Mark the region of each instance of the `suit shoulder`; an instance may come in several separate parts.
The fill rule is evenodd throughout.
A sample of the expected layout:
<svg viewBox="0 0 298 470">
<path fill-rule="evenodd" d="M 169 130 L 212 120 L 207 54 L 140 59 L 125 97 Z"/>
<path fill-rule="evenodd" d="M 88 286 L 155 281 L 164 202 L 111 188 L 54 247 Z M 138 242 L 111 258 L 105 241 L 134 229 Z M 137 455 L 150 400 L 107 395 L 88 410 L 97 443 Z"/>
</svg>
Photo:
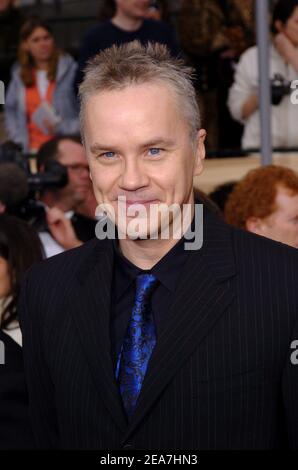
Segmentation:
<svg viewBox="0 0 298 470">
<path fill-rule="evenodd" d="M 239 271 L 247 270 L 249 269 L 259 275 L 267 278 L 270 277 L 282 286 L 286 281 L 291 283 L 293 289 L 295 289 L 295 285 L 298 281 L 298 250 L 282 243 L 230 226 L 231 231 L 235 256 L 235 260 L 238 267 Z"/>
<path fill-rule="evenodd" d="M 79 283 L 83 272 L 89 271 L 102 255 L 108 247 L 112 246 L 108 243 L 105 245 L 106 240 L 99 240 L 95 238 L 77 248 L 69 250 L 61 254 L 52 257 L 35 264 L 28 270 L 22 284 L 19 307 L 19 317 L 21 321 L 21 325 L 25 324 L 28 310 L 31 318 L 43 318 L 44 324 L 48 321 L 52 322 L 54 317 L 61 320 L 61 311 L 64 319 L 66 317 L 64 307 L 65 303 L 76 287 Z"/>
<path fill-rule="evenodd" d="M 72 282 L 73 277 L 81 265 L 87 258 L 91 256 L 96 246 L 102 242 L 95 238 L 78 247 L 68 250 L 62 253 L 43 260 L 35 264 L 27 271 L 26 276 L 29 282 L 36 286 L 40 284 L 46 286 L 59 284 L 63 282 L 64 286 Z"/>
<path fill-rule="evenodd" d="M 264 249 L 266 254 L 269 251 L 272 255 L 277 256 L 288 256 L 293 257 L 298 261 L 298 249 L 294 248 L 280 242 L 275 241 L 266 237 L 258 235 L 248 231 L 231 226 L 229 226 L 231 231 L 234 242 L 236 244 L 240 243 L 246 246 L 253 246 L 263 251 Z"/>
</svg>

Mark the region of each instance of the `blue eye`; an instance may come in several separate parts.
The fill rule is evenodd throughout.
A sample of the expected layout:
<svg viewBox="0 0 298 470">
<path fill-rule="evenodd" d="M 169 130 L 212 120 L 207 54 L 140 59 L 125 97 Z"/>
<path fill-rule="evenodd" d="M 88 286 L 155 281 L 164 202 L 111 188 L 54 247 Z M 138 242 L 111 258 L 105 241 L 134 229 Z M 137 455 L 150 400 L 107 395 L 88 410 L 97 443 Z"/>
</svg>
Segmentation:
<svg viewBox="0 0 298 470">
<path fill-rule="evenodd" d="M 105 157 L 109 159 L 113 158 L 115 155 L 115 153 L 113 152 L 106 152 L 101 155 L 101 156 Z"/>
<path fill-rule="evenodd" d="M 150 148 L 149 151 L 150 154 L 153 155 L 159 155 L 161 151 L 161 149 L 159 148 Z"/>
</svg>

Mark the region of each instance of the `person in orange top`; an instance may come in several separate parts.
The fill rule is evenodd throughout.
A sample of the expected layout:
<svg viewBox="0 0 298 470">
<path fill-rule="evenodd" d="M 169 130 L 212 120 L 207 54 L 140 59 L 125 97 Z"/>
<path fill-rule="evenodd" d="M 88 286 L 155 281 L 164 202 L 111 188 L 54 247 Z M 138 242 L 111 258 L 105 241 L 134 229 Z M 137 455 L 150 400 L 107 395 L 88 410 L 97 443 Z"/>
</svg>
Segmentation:
<svg viewBox="0 0 298 470">
<path fill-rule="evenodd" d="M 69 55 L 64 53 L 57 47 L 50 27 L 43 21 L 35 17 L 27 20 L 22 27 L 20 35 L 19 59 L 12 69 L 12 78 L 7 91 L 5 107 L 5 119 L 8 135 L 11 140 L 21 145 L 24 152 L 36 153 L 42 144 L 57 135 L 74 134 L 78 133 L 79 129 L 78 111 L 76 98 L 73 91 L 73 82 L 77 67 L 76 61 Z"/>
</svg>

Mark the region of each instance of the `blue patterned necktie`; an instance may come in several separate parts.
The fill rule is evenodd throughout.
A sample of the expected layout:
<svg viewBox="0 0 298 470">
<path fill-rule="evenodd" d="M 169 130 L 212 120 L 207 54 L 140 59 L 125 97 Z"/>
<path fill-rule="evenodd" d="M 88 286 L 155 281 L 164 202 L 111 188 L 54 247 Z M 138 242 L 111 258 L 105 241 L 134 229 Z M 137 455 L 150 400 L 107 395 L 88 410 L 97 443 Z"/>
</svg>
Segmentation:
<svg viewBox="0 0 298 470">
<path fill-rule="evenodd" d="M 151 274 L 139 274 L 136 280 L 136 291 L 135 300 L 132 313 L 119 357 L 116 370 L 116 376 L 119 380 L 119 387 L 123 402 L 128 418 L 133 414 L 147 368 L 149 360 L 156 343 L 156 335 L 154 322 L 150 304 L 151 296 L 157 283 L 156 277 Z"/>
</svg>

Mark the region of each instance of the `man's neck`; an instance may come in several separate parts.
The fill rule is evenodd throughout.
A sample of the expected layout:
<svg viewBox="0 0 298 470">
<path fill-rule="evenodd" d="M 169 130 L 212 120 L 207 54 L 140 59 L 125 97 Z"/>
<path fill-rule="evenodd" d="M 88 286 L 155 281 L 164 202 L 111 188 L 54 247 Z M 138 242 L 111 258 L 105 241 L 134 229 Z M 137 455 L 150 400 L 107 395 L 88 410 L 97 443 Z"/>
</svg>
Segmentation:
<svg viewBox="0 0 298 470">
<path fill-rule="evenodd" d="M 117 12 L 115 16 L 111 20 L 114 25 L 123 30 L 129 32 L 137 31 L 142 25 L 144 20 L 142 19 L 129 17 L 125 15 L 121 12 Z"/>
<path fill-rule="evenodd" d="M 190 205 L 190 211 L 183 213 L 183 227 L 176 229 L 174 229 L 175 224 L 172 223 L 169 228 L 169 233 L 172 235 L 167 239 L 160 238 L 156 239 L 140 239 L 134 240 L 127 238 L 119 238 L 119 247 L 124 257 L 128 259 L 133 264 L 143 270 L 149 270 L 163 258 L 179 241 L 185 234 L 188 229 L 195 214 L 195 203 L 193 193 L 188 202 Z"/>
<path fill-rule="evenodd" d="M 159 262 L 180 240 L 175 239 L 165 240 L 160 239 L 158 240 L 141 240 L 119 239 L 119 247 L 122 254 L 127 259 L 133 264 L 143 270 L 149 270 Z"/>
</svg>

